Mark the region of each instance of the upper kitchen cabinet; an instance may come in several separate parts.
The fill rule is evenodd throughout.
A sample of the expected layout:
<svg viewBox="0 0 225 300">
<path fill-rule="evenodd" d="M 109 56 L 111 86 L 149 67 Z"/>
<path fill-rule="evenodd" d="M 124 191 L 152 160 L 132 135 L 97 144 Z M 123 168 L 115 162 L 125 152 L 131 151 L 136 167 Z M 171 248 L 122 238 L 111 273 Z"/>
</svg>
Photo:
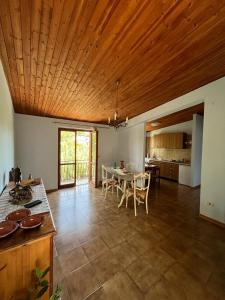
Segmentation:
<svg viewBox="0 0 225 300">
<path fill-rule="evenodd" d="M 183 149 L 184 147 L 184 133 L 180 132 L 176 133 L 167 133 L 155 135 L 152 137 L 152 141 L 151 144 L 152 148 L 156 148 L 173 149 Z"/>
</svg>

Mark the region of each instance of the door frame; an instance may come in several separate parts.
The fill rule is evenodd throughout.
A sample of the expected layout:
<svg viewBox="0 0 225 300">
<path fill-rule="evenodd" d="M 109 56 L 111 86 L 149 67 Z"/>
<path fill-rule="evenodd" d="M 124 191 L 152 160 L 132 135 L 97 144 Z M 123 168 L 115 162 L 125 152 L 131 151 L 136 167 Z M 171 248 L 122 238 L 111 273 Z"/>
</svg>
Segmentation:
<svg viewBox="0 0 225 300">
<path fill-rule="evenodd" d="M 91 133 L 91 153 L 92 151 L 92 133 L 95 132 L 96 134 L 96 150 L 95 165 L 95 179 L 94 183 L 93 181 L 91 181 L 94 185 L 95 188 L 99 187 L 98 186 L 98 130 L 92 130 Z M 92 156 L 91 158 L 91 164 L 92 162 Z"/>
<path fill-rule="evenodd" d="M 74 183 L 70 184 L 60 185 L 60 160 L 61 156 L 60 151 L 61 153 L 60 140 L 60 136 L 62 131 L 67 131 L 74 132 L 75 134 L 75 142 L 76 140 L 76 137 L 77 131 L 81 131 L 88 132 L 93 133 L 91 132 L 96 132 L 96 163 L 95 170 L 96 174 L 95 178 L 94 187 L 97 188 L 98 184 L 98 130 L 88 130 L 82 129 L 64 128 L 60 127 L 59 129 L 58 127 L 58 189 L 68 188 L 71 187 L 75 187 L 76 185 L 76 142 L 75 143 L 75 158 L 74 179 Z M 92 135 L 90 135 L 90 150 L 92 147 Z M 92 157 L 91 159 L 91 164 L 92 162 Z"/>
</svg>

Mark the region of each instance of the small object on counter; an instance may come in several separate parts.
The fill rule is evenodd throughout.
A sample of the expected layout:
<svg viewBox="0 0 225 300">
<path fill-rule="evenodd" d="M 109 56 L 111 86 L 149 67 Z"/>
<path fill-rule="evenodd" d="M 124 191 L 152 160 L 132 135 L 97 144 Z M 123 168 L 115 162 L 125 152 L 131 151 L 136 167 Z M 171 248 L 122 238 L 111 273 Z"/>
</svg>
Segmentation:
<svg viewBox="0 0 225 300">
<path fill-rule="evenodd" d="M 35 178 L 37 179 L 23 179 L 20 183 L 20 185 L 25 186 L 29 185 L 32 186 L 39 185 L 41 182 L 40 178 Z"/>
<path fill-rule="evenodd" d="M 24 205 L 25 208 L 30 208 L 42 203 L 42 201 L 40 200 L 36 200 L 34 201 L 33 201 L 29 203 Z"/>
<path fill-rule="evenodd" d="M 31 183 L 31 186 L 33 186 L 41 184 L 41 179 L 40 178 L 36 178 L 32 180 L 34 181 Z"/>
<path fill-rule="evenodd" d="M 9 195 L 13 198 L 10 200 L 9 200 L 12 204 L 21 205 L 22 205 L 29 202 L 32 198 L 32 190 L 30 186 L 21 186 L 20 184 L 16 184 L 16 185 L 13 189 L 9 191 Z"/>
<path fill-rule="evenodd" d="M 3 238 L 8 236 L 14 232 L 18 229 L 19 225 L 17 222 L 13 221 L 12 221 L 6 220 L 8 221 L 4 221 L 0 222 L 0 238 Z"/>
<path fill-rule="evenodd" d="M 28 177 L 29 181 L 30 180 L 34 179 L 32 178 L 32 174 L 30 173 Z"/>
<path fill-rule="evenodd" d="M 13 182 L 17 183 L 21 181 L 21 173 L 20 168 L 16 167 L 17 168 L 12 168 L 10 172 L 9 173 L 9 181 L 15 181 Z"/>
<path fill-rule="evenodd" d="M 31 211 L 29 209 L 25 208 L 21 209 L 19 209 L 10 213 L 6 216 L 6 220 L 18 222 L 25 218 L 26 217 L 31 215 Z"/>
<path fill-rule="evenodd" d="M 9 172 L 9 182 L 13 182 L 14 180 L 14 168 L 12 168 Z"/>
<path fill-rule="evenodd" d="M 122 161 L 124 160 L 120 161 L 120 169 L 124 169 L 125 167 L 124 161 Z"/>
<path fill-rule="evenodd" d="M 23 179 L 22 181 L 21 179 L 20 185 L 24 187 L 29 186 L 33 183 L 33 179 Z"/>
<path fill-rule="evenodd" d="M 20 228 L 23 229 L 31 229 L 39 227 L 42 223 L 42 217 L 38 215 L 32 215 L 30 216 L 29 216 L 23 219 L 20 224 Z"/>
</svg>

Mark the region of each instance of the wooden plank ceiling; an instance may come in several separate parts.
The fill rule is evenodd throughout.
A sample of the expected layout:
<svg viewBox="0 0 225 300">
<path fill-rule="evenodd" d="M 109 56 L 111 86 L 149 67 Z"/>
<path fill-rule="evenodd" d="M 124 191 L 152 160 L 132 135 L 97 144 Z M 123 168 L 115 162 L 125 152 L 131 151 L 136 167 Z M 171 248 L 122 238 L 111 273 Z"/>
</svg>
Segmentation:
<svg viewBox="0 0 225 300">
<path fill-rule="evenodd" d="M 16 112 L 37 115 L 104 123 L 109 115 L 113 115 L 115 110 L 116 80 L 120 79 L 118 110 L 119 115 L 133 117 L 221 77 L 225 75 L 225 0 L 176 0 L 41 0 L 0 0 L 0 53 Z"/>
<path fill-rule="evenodd" d="M 188 121 L 189 121 L 193 119 L 193 114 L 198 114 L 203 115 L 204 113 L 204 103 L 201 103 L 201 104 L 182 110 L 177 112 L 147 123 L 146 126 L 146 131 L 152 131 L 158 129 L 167 127 L 173 125 Z M 157 123 L 155 122 L 159 123 L 156 127 L 152 126 L 152 123 Z"/>
</svg>

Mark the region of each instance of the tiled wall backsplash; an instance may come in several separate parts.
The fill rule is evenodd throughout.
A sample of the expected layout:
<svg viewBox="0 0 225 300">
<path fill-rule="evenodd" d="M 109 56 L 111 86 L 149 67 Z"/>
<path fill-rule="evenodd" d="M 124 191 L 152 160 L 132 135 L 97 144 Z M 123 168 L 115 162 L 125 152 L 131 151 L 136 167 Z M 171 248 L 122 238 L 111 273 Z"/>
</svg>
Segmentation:
<svg viewBox="0 0 225 300">
<path fill-rule="evenodd" d="M 151 157 L 160 158 L 163 160 L 180 160 L 191 161 L 191 149 L 167 149 L 151 148 L 150 151 L 150 155 Z"/>
</svg>

